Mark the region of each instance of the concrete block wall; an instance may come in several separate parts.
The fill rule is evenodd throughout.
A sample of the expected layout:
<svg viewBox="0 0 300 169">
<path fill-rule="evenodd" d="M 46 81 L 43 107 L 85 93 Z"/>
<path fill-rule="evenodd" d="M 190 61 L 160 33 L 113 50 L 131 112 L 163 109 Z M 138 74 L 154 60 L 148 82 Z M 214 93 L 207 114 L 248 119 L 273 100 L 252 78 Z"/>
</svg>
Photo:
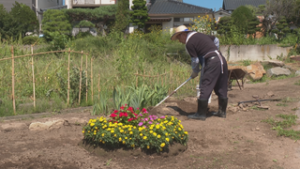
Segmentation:
<svg viewBox="0 0 300 169">
<path fill-rule="evenodd" d="M 252 60 L 250 61 L 261 61 L 265 60 L 276 59 L 278 55 L 279 56 L 287 56 L 292 47 L 280 47 L 276 45 L 239 45 L 241 46 L 234 45 L 228 46 L 230 45 L 222 45 L 221 47 L 220 45 L 220 50 L 225 58 L 229 61 Z"/>
</svg>

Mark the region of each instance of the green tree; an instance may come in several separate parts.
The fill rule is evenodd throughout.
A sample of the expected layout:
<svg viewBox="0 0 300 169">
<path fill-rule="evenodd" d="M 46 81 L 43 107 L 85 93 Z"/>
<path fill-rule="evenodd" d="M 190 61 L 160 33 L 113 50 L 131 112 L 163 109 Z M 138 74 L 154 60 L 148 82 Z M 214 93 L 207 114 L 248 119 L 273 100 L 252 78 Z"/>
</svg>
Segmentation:
<svg viewBox="0 0 300 169">
<path fill-rule="evenodd" d="M 255 39 L 256 36 L 256 32 L 260 32 L 261 30 L 261 26 L 258 26 L 260 23 L 258 19 L 259 18 L 254 17 L 250 20 L 249 24 L 248 31 L 247 33 L 251 35 L 255 35 L 254 36 Z M 253 36 L 249 36 L 251 37 Z"/>
<path fill-rule="evenodd" d="M 250 9 L 245 6 L 241 6 L 234 10 L 231 16 L 234 25 L 237 29 L 237 30 L 244 34 L 247 34 L 248 32 L 250 22 L 252 21 L 254 17 L 257 18 L 253 14 Z"/>
<path fill-rule="evenodd" d="M 278 39 L 281 40 L 284 36 L 286 33 L 290 32 L 290 30 L 286 21 L 286 19 L 283 15 L 278 21 L 276 24 L 276 28 L 274 30 L 273 28 L 271 32 L 276 33 L 278 35 Z"/>
<path fill-rule="evenodd" d="M 2 4 L 0 4 L 0 37 L 1 39 L 5 39 L 9 38 L 10 34 L 9 36 L 8 33 L 9 27 L 8 26 L 10 22 L 8 21 L 12 18 L 11 17 Z"/>
<path fill-rule="evenodd" d="M 118 5 L 116 14 L 115 18 L 116 18 L 114 26 L 114 29 L 117 31 L 124 31 L 127 27 L 129 24 L 129 18 L 130 20 L 129 11 L 129 1 L 127 0 L 119 0 L 118 3 Z"/>
<path fill-rule="evenodd" d="M 217 25 L 217 33 L 221 35 L 227 36 L 229 35 L 231 26 L 232 26 L 231 17 L 227 16 L 223 16 L 225 17 L 221 17 L 220 20 Z"/>
<path fill-rule="evenodd" d="M 25 36 L 25 33 L 29 31 L 34 32 L 32 31 L 38 30 L 39 24 L 38 20 L 34 11 L 28 6 L 27 5 L 16 2 L 15 3 L 11 9 L 10 14 L 12 19 L 10 25 L 10 31 L 14 37 L 16 37 L 20 35 Z"/>
<path fill-rule="evenodd" d="M 59 10 L 50 9 L 43 13 L 42 28 L 46 39 L 51 40 L 51 35 L 49 34 L 58 31 L 60 34 L 69 35 L 71 32 L 72 27 L 65 13 L 60 10 Z"/>
<path fill-rule="evenodd" d="M 133 11 L 130 12 L 131 16 L 131 20 L 130 20 L 133 24 L 138 26 L 138 29 L 143 29 L 145 27 L 145 23 L 150 19 L 148 16 L 147 8 L 146 5 L 146 1 L 144 0 L 133 0 L 133 4 L 132 9 Z"/>
</svg>

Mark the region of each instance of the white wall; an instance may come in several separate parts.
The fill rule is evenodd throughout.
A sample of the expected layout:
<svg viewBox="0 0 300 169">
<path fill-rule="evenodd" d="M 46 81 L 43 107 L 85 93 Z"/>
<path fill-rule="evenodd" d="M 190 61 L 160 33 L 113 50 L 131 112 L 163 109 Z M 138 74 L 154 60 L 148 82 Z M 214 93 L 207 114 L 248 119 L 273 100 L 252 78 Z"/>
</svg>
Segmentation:
<svg viewBox="0 0 300 169">
<path fill-rule="evenodd" d="M 167 22 L 163 22 L 162 24 L 162 27 L 163 31 L 168 30 L 171 32 L 169 33 L 173 33 L 173 24 L 174 18 L 172 17 L 171 21 Z"/>
<path fill-rule="evenodd" d="M 292 47 L 279 47 L 276 45 L 242 45 L 238 46 L 234 45 L 229 46 L 227 45 L 222 45 L 221 47 L 220 45 L 220 50 L 225 58 L 229 61 L 252 60 L 250 61 L 261 61 L 265 60 L 276 59 L 278 55 L 279 56 L 287 56 Z"/>
<path fill-rule="evenodd" d="M 115 4 L 115 0 L 101 0 L 101 4 L 106 4 L 104 5 L 109 4 Z M 96 4 L 100 4 L 100 0 L 99 3 Z"/>
</svg>

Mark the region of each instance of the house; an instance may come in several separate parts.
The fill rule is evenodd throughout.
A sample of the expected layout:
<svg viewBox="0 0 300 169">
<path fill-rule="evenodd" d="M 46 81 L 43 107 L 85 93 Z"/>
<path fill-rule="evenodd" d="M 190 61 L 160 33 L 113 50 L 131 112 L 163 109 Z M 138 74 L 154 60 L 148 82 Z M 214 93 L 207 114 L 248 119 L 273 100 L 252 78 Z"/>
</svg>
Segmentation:
<svg viewBox="0 0 300 169">
<path fill-rule="evenodd" d="M 167 30 L 171 32 L 173 32 L 173 28 L 175 28 L 179 26 L 185 24 L 183 25 L 189 26 L 194 23 L 191 21 L 199 16 L 209 15 L 210 18 L 213 18 L 213 10 L 211 9 L 206 8 L 189 4 L 181 2 L 183 1 L 181 0 L 147 0 L 148 14 L 150 18 L 150 19 L 146 24 L 146 29 L 153 25 L 161 26 L 163 30 Z M 129 28 L 129 33 L 133 32 L 133 31 L 135 27 L 131 25 Z M 132 7 L 132 0 L 130 0 L 130 4 Z"/>
<path fill-rule="evenodd" d="M 241 6 L 250 5 L 257 7 L 260 5 L 265 5 L 267 1 L 268 0 L 223 0 L 223 10 L 227 11 L 230 14 L 237 8 Z"/>
<path fill-rule="evenodd" d="M 214 15 L 216 23 L 218 23 L 219 22 L 221 17 L 227 16 L 231 16 L 232 15 L 225 10 L 221 8 L 219 10 L 214 12 Z"/>
<path fill-rule="evenodd" d="M 68 9 L 75 8 L 94 8 L 99 7 L 105 5 L 113 5 L 117 3 L 117 0 L 66 0 L 66 4 Z"/>
</svg>

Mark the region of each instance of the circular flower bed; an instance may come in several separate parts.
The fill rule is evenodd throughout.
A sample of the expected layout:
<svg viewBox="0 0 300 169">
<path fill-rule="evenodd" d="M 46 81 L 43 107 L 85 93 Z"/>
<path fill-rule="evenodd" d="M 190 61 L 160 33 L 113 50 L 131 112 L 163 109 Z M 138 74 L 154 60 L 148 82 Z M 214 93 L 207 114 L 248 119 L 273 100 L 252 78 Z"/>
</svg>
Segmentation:
<svg viewBox="0 0 300 169">
<path fill-rule="evenodd" d="M 83 128 L 84 139 L 90 143 L 95 144 L 99 143 L 104 145 L 116 147 L 123 146 L 135 148 L 136 147 L 141 147 L 142 149 L 155 150 L 158 152 L 167 150 L 169 145 L 175 142 L 186 145 L 188 138 L 188 132 L 184 130 L 180 120 L 172 116 L 165 116 L 159 117 L 155 115 L 149 115 L 146 109 L 140 110 L 138 107 L 135 111 L 132 107 L 124 106 L 120 107 L 120 110 L 116 110 L 111 114 L 109 119 L 102 117 L 95 119 L 90 119 L 88 124 L 85 126 Z"/>
</svg>

